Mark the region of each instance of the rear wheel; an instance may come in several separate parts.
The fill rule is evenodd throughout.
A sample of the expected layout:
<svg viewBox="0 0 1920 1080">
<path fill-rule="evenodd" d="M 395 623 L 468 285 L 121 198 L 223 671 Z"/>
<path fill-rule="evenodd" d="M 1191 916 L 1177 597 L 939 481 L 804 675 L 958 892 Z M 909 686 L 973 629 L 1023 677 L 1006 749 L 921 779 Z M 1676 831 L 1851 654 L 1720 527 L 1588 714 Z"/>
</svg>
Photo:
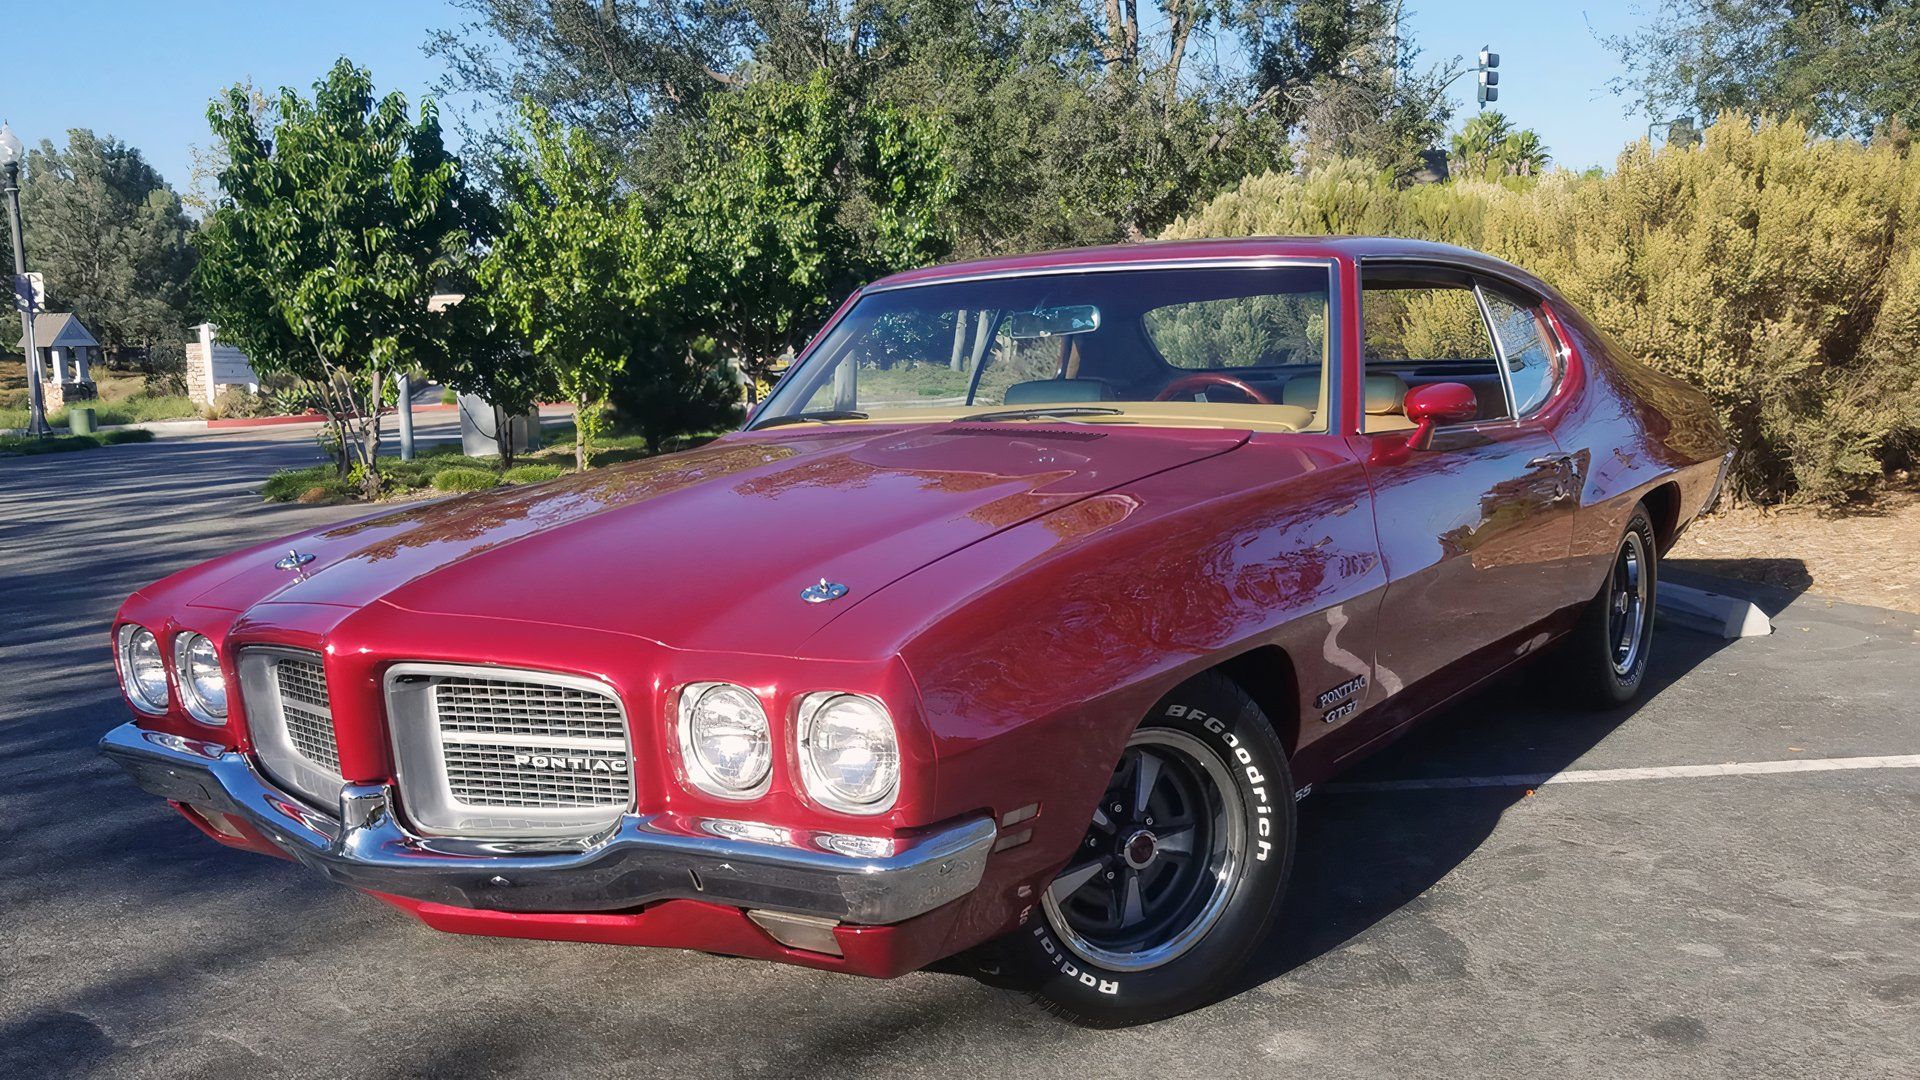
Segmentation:
<svg viewBox="0 0 1920 1080">
<path fill-rule="evenodd" d="M 1171 693 L 1132 734 L 1076 852 L 1014 934 L 995 945 L 1000 975 L 1033 991 L 1057 1014 L 1089 1026 L 1117 1026 L 1155 1021 L 1209 1003 L 1225 991 L 1271 927 L 1290 871 L 1294 836 L 1292 785 L 1282 747 L 1262 711 L 1230 679 L 1208 673 Z"/>
<path fill-rule="evenodd" d="M 1602 709 L 1634 699 L 1643 685 L 1651 653 L 1658 570 L 1658 555 L 1652 524 L 1643 505 L 1634 509 L 1599 594 L 1593 599 L 1567 642 L 1566 657 L 1573 670 L 1578 695 L 1587 703 Z"/>
</svg>

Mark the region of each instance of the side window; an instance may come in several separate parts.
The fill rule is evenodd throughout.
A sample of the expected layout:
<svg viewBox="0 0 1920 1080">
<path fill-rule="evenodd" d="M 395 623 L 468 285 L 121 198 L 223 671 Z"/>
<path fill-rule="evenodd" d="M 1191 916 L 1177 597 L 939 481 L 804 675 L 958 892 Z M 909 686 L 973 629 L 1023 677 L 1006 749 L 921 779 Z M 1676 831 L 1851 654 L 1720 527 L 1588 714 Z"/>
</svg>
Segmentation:
<svg viewBox="0 0 1920 1080">
<path fill-rule="evenodd" d="M 1480 404 L 1479 421 L 1500 419 L 1508 415 L 1494 344 L 1475 291 L 1465 279 L 1439 280 L 1429 276 L 1400 278 L 1385 274 L 1363 281 L 1362 304 L 1365 371 L 1365 431 L 1374 432 L 1399 430 L 1413 426 L 1405 416 L 1404 397 L 1411 387 L 1438 381 L 1462 382 L 1474 390 Z"/>
<path fill-rule="evenodd" d="M 1466 286 L 1423 285 L 1415 287 L 1372 289 L 1365 291 L 1363 308 L 1367 363 L 1466 360 L 1490 362 L 1495 354 L 1474 291 Z"/>
<path fill-rule="evenodd" d="M 1541 406 L 1552 394 L 1564 374 L 1563 356 L 1538 308 L 1523 307 L 1503 295 L 1490 291 L 1483 291 L 1505 362 L 1514 400 L 1516 415 L 1524 416 Z"/>
</svg>

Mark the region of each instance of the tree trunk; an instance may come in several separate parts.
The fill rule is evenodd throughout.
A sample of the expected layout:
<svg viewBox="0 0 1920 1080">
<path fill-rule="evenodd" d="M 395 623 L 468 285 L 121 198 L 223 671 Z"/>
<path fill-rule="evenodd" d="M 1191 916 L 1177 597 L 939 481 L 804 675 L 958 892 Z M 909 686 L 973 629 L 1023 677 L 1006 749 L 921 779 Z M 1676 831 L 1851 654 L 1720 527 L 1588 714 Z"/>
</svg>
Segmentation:
<svg viewBox="0 0 1920 1080">
<path fill-rule="evenodd" d="M 586 415 L 587 403 L 581 400 L 575 400 L 575 460 L 576 472 L 584 472 L 587 468 L 587 424 Z"/>
<path fill-rule="evenodd" d="M 493 406 L 496 445 L 504 469 L 511 469 L 514 463 L 515 443 L 513 424 L 513 418 L 508 417 L 503 409 L 498 406 Z"/>
<path fill-rule="evenodd" d="M 380 374 L 376 371 L 373 376 L 364 414 L 360 420 L 363 433 L 363 494 L 370 501 L 379 494 L 380 482 L 378 466 L 378 456 L 381 434 L 380 414 L 383 394 Z"/>
</svg>

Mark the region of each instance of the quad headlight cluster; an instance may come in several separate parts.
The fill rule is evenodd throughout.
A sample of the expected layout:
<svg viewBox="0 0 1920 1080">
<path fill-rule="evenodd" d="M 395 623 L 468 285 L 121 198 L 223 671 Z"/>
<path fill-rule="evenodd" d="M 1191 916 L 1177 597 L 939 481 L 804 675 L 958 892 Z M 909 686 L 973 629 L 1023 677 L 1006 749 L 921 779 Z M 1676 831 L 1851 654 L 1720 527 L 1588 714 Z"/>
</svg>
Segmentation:
<svg viewBox="0 0 1920 1080">
<path fill-rule="evenodd" d="M 877 700 L 847 692 L 810 693 L 798 701 L 796 748 L 799 775 L 808 797 L 829 808 L 851 814 L 877 814 L 891 808 L 897 795 L 900 769 L 898 741 L 890 715 Z M 703 682 L 683 687 L 678 704 L 678 740 L 686 778 L 696 789 L 721 798 L 740 800 L 758 797 L 769 789 L 775 755 L 770 725 L 758 696 L 746 688 L 727 683 Z"/>
<path fill-rule="evenodd" d="M 225 725 L 228 710 L 226 682 L 217 650 L 211 640 L 201 634 L 186 632 L 174 636 L 171 663 L 173 685 L 177 687 L 182 704 L 193 718 L 208 725 Z M 116 635 L 116 658 L 120 679 L 129 699 L 143 712 L 157 714 L 165 712 L 169 705 L 169 661 L 156 635 L 146 628 L 132 623 L 122 625 Z"/>
</svg>

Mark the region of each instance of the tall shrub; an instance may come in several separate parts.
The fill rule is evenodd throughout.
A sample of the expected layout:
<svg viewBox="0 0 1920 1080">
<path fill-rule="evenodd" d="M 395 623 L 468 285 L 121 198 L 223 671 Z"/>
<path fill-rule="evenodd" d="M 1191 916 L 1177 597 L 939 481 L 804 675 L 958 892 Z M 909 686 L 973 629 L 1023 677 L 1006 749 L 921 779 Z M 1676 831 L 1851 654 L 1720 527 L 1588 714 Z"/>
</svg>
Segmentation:
<svg viewBox="0 0 1920 1080">
<path fill-rule="evenodd" d="M 1386 233 L 1457 243 L 1512 260 L 1556 286 L 1630 353 L 1709 392 L 1740 449 L 1733 476 L 1737 492 L 1756 500 L 1846 501 L 1872 492 L 1890 469 L 1911 467 L 1920 435 L 1920 271 L 1920 163 L 1895 143 L 1812 138 L 1803 125 L 1726 115 L 1713 125 L 1697 148 L 1630 146 L 1604 178 L 1555 172 L 1535 182 L 1470 180 L 1406 189 L 1348 163 L 1300 176 L 1256 176 L 1169 229 L 1169 236 Z"/>
</svg>

